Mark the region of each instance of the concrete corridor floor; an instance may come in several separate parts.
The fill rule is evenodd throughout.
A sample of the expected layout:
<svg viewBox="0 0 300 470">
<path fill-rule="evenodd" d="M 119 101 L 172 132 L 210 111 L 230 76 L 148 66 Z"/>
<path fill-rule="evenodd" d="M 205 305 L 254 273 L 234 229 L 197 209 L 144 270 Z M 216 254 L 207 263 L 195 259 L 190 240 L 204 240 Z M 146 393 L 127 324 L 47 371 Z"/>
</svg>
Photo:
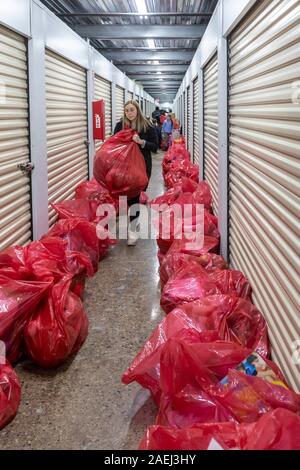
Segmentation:
<svg viewBox="0 0 300 470">
<path fill-rule="evenodd" d="M 125 450 L 137 449 L 140 441 L 148 425 L 154 424 L 157 409 L 148 393 L 136 384 L 124 386 L 121 382 L 121 376 L 156 325 L 163 317 L 159 304 L 160 292 L 158 271 L 157 248 L 155 240 L 140 240 L 136 247 L 127 247 L 126 242 L 122 241 L 110 250 L 110 254 L 100 263 L 98 273 L 87 281 L 84 304 L 90 321 L 90 330 L 88 338 L 79 353 L 71 360 L 57 369 L 48 371 L 38 368 L 28 361 L 21 362 L 16 369 L 22 383 L 22 399 L 18 414 L 14 420 L 0 432 L 0 449 L 83 449 Z M 162 151 L 153 156 L 153 173 L 147 193 L 151 198 L 164 192 L 161 173 Z"/>
</svg>

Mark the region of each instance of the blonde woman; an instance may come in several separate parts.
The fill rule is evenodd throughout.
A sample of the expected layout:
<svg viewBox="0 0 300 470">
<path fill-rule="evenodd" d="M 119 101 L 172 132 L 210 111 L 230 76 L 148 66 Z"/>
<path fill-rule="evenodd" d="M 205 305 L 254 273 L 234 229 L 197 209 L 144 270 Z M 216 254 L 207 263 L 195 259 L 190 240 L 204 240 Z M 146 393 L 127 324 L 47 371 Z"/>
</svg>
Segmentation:
<svg viewBox="0 0 300 470">
<path fill-rule="evenodd" d="M 133 140 L 138 144 L 145 161 L 147 175 L 150 180 L 152 168 L 152 161 L 151 152 L 156 152 L 158 148 L 158 141 L 157 134 L 154 128 L 150 123 L 143 115 L 139 105 L 135 100 L 128 100 L 124 107 L 124 113 L 123 118 L 115 125 L 114 134 L 125 128 L 130 128 L 135 130 L 138 132 L 133 136 Z M 129 230 L 128 233 L 128 245 L 135 245 L 138 238 L 136 233 Z M 138 228 L 138 221 L 139 213 L 135 216 L 131 216 L 130 219 L 135 222 L 134 227 Z M 139 202 L 139 195 L 127 203 L 130 206 Z"/>
</svg>

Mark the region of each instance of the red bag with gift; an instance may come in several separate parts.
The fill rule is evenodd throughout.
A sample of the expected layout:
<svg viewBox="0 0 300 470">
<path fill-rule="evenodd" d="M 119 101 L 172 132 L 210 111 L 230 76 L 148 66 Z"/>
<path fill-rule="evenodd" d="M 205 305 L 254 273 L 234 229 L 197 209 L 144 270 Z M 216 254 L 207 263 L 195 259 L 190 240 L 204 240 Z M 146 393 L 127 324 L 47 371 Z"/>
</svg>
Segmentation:
<svg viewBox="0 0 300 470">
<path fill-rule="evenodd" d="M 146 187 L 148 183 L 148 178 L 146 172 L 146 165 L 142 154 L 137 144 L 131 139 L 136 132 L 131 129 L 124 129 L 107 139 L 95 155 L 94 166 L 94 177 L 100 184 L 104 184 L 113 197 L 123 195 L 131 199 L 140 194 Z"/>
<path fill-rule="evenodd" d="M 71 282 L 70 278 L 66 277 L 58 283 L 54 285 L 50 291 L 48 296 L 38 307 L 33 317 L 26 327 L 24 334 L 26 349 L 28 355 L 34 362 L 42 367 L 49 368 L 54 367 L 64 362 L 73 352 L 77 351 L 87 336 L 87 318 L 81 301 L 78 296 L 70 290 Z"/>
<path fill-rule="evenodd" d="M 0 362 L 0 430 L 11 421 L 15 416 L 19 407 L 20 400 L 21 394 L 21 386 L 17 375 L 14 370 L 11 366 L 4 358 L 0 356 L 1 361 Z"/>
</svg>

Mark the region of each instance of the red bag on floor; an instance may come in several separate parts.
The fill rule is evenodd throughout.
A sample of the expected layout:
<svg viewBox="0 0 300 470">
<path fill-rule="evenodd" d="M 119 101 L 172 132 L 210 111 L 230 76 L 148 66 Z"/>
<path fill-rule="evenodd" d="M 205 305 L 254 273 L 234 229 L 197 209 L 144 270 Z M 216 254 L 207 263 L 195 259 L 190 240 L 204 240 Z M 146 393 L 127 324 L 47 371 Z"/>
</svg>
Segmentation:
<svg viewBox="0 0 300 470">
<path fill-rule="evenodd" d="M 187 160 L 179 161 L 172 162 L 170 166 L 169 171 L 164 177 L 165 184 L 167 188 L 171 188 L 178 183 L 185 177 L 187 177 L 197 182 L 199 181 L 199 166 L 193 164 Z"/>
<path fill-rule="evenodd" d="M 0 366 L 0 430 L 11 421 L 15 416 L 18 410 L 20 401 L 21 393 L 21 386 L 18 378 L 15 372 L 11 366 L 4 358 L 0 358 L 1 359 Z"/>
<path fill-rule="evenodd" d="M 27 325 L 24 334 L 26 349 L 28 355 L 32 361 L 42 367 L 49 368 L 57 366 L 66 361 L 72 352 L 78 349 L 84 341 L 87 334 L 87 318 L 81 300 L 70 290 L 71 280 L 67 277 L 53 286 L 47 298 L 39 306 L 30 322 Z"/>
<path fill-rule="evenodd" d="M 148 183 L 148 178 L 146 172 L 146 167 L 144 159 L 138 145 L 131 139 L 136 132 L 131 129 L 125 129 L 107 139 L 95 155 L 94 166 L 94 177 L 100 184 L 104 184 L 106 188 L 110 191 L 111 195 L 115 197 L 120 195 L 124 195 L 131 199 L 139 195 L 141 191 L 145 190 Z"/>
<path fill-rule="evenodd" d="M 199 390 L 199 387 L 189 384 L 186 387 L 171 398 L 163 394 L 160 399 L 159 413 L 157 414 L 156 425 L 170 426 L 174 428 L 186 428 L 198 423 L 228 422 L 229 421 L 236 422 L 236 421 L 227 409 L 212 399 L 208 394 L 203 391 Z"/>
<path fill-rule="evenodd" d="M 182 253 L 167 252 L 160 264 L 160 280 L 162 288 L 169 279 L 171 277 L 180 269 L 183 267 L 188 267 L 192 260 L 211 272 L 216 269 L 227 269 L 228 266 L 225 260 L 220 256 L 213 253 L 208 253 L 201 255 L 197 256 L 189 255 Z"/>
<path fill-rule="evenodd" d="M 192 260 L 190 265 L 182 267 L 168 280 L 163 289 L 161 297 L 161 306 L 167 314 L 177 306 L 184 303 L 191 302 L 209 295 L 220 294 L 229 294 L 248 299 L 251 297 L 251 287 L 248 281 L 240 271 L 230 270 L 215 270 L 211 272 L 206 271 L 202 266 Z"/>
<path fill-rule="evenodd" d="M 174 241 L 168 251 L 168 255 L 172 253 L 184 253 L 189 255 L 200 256 L 207 253 L 219 253 L 219 239 L 214 237 L 204 236 L 204 241 L 203 246 L 195 243 L 195 239 L 191 241 L 192 240 L 181 239 L 183 240 L 174 240 Z"/>
<path fill-rule="evenodd" d="M 278 409 L 264 415 L 255 423 L 248 424 L 226 423 L 213 423 L 199 424 L 183 429 L 177 429 L 156 425 L 148 428 L 139 446 L 139 450 L 202 450 L 213 449 L 216 444 L 225 450 L 231 449 L 238 450 L 300 450 L 300 417 L 288 410 Z"/>
<path fill-rule="evenodd" d="M 268 346 L 266 322 L 254 305 L 243 299 L 228 295 L 214 295 L 195 302 L 182 305 L 175 309 L 163 319 L 153 332 L 123 375 L 122 380 L 126 384 L 136 381 L 142 386 L 149 389 L 158 403 L 160 396 L 160 359 L 162 349 L 168 339 L 190 330 L 199 342 L 204 342 L 211 339 L 205 334 L 208 332 L 212 333 L 216 340 L 232 341 L 246 348 L 254 349 L 266 357 L 268 353 Z"/>
<path fill-rule="evenodd" d="M 169 250 L 174 240 L 187 238 L 190 236 L 195 237 L 196 232 L 198 235 L 203 232 L 203 241 L 206 236 L 212 237 L 219 240 L 220 235 L 217 226 L 218 223 L 216 217 L 209 213 L 208 211 L 204 210 L 203 219 L 197 221 L 196 214 L 192 217 L 183 216 L 182 220 L 177 218 L 171 208 L 162 213 L 160 218 L 154 219 L 154 223 L 159 225 L 157 243 L 160 250 L 165 253 Z"/>
<path fill-rule="evenodd" d="M 66 200 L 59 203 L 52 203 L 51 205 L 58 215 L 59 219 L 63 219 L 82 218 L 87 220 L 91 222 L 95 221 L 97 208 L 99 204 L 96 200 L 82 199 L 72 199 L 70 200 Z"/>
<path fill-rule="evenodd" d="M 31 317 L 37 304 L 46 293 L 47 289 L 51 286 L 51 282 L 29 281 L 11 279 L 0 274 L 0 340 L 4 342 L 6 346 L 6 351 L 7 357 L 10 362 L 14 362 L 20 357 L 22 350 L 21 346 L 22 344 L 23 334 L 25 326 Z"/>
<path fill-rule="evenodd" d="M 96 231 L 96 226 L 92 223 L 80 218 L 74 218 L 70 219 L 63 219 L 56 222 L 42 239 L 50 237 L 58 237 L 67 241 L 67 252 L 80 252 L 88 256 L 92 263 L 95 273 L 98 269 L 98 264 L 100 256 L 106 253 L 99 253 L 99 242 Z M 110 243 L 108 239 L 107 244 L 107 250 Z"/>
<path fill-rule="evenodd" d="M 212 198 L 210 190 L 209 185 L 204 181 L 197 183 L 189 178 L 184 177 L 181 181 L 162 195 L 157 197 L 150 201 L 151 206 L 156 206 L 154 205 L 163 206 L 164 204 L 171 205 L 177 203 L 178 198 L 180 203 L 180 198 L 183 193 L 189 193 L 193 196 L 190 196 L 187 202 L 192 204 L 196 203 L 199 204 L 203 204 L 207 210 L 211 209 Z M 217 218 L 215 218 L 215 222 L 217 223 Z"/>
</svg>

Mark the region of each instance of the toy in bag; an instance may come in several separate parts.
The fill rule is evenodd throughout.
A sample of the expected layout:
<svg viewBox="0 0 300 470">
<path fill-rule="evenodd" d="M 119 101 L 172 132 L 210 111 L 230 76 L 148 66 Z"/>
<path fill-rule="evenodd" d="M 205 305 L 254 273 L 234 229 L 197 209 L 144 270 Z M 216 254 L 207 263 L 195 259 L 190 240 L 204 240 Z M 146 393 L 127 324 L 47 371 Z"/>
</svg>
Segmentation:
<svg viewBox="0 0 300 470">
<path fill-rule="evenodd" d="M 132 140 L 133 136 L 136 132 L 131 129 L 124 129 L 107 139 L 95 155 L 94 164 L 94 176 L 98 183 L 104 185 L 109 191 L 114 198 L 121 195 L 127 196 L 130 200 L 139 195 L 147 186 L 148 180 L 145 161 L 138 145 Z"/>
<path fill-rule="evenodd" d="M 9 363 L 2 357 L 0 351 L 0 430 L 11 421 L 15 416 L 19 407 L 21 394 L 21 386 L 18 378 L 16 373 Z"/>
</svg>

